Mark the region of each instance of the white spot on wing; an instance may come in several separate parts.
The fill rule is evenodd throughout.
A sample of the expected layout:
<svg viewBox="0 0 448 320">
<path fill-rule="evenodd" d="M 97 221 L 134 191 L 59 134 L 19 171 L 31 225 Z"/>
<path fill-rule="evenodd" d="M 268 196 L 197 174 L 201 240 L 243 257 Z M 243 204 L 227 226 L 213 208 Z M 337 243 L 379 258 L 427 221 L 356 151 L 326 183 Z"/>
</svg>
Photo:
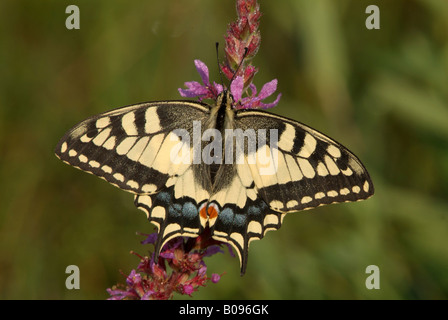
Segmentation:
<svg viewBox="0 0 448 320">
<path fill-rule="evenodd" d="M 306 196 L 302 198 L 301 202 L 302 204 L 306 204 L 312 201 L 313 199 L 310 197 L 308 196 Z"/>
<path fill-rule="evenodd" d="M 277 200 L 274 200 L 269 203 L 269 204 L 272 209 L 276 210 L 281 209 L 283 208 L 283 204 L 282 202 Z"/>
<path fill-rule="evenodd" d="M 142 204 L 150 208 L 152 207 L 152 200 L 150 196 L 148 196 L 140 195 L 138 199 L 138 204 Z M 143 206 L 137 206 L 140 210 L 144 211 L 147 217 L 148 219 L 149 217 L 149 211 Z"/>
<path fill-rule="evenodd" d="M 112 168 L 110 166 L 104 165 L 100 168 L 106 173 L 111 174 L 112 172 Z"/>
<path fill-rule="evenodd" d="M 319 162 L 316 169 L 317 169 L 317 172 L 319 176 L 327 176 L 329 173 L 327 169 L 327 168 L 323 162 L 319 161 Z"/>
<path fill-rule="evenodd" d="M 131 148 L 135 143 L 137 139 L 137 137 L 127 137 L 122 141 L 120 143 L 116 149 L 117 154 L 122 155 L 126 154 Z"/>
<path fill-rule="evenodd" d="M 340 171 L 346 176 L 350 176 L 354 173 L 353 172 L 350 168 L 351 167 L 347 167 L 347 169 L 343 170 Z"/>
<path fill-rule="evenodd" d="M 295 133 L 296 135 L 295 128 L 291 125 L 285 122 L 285 129 L 282 133 L 279 140 L 278 144 L 279 148 L 287 152 L 291 152 L 292 148 L 293 150 L 294 143 Z"/>
<path fill-rule="evenodd" d="M 148 193 L 152 193 L 156 191 L 157 190 L 157 186 L 153 184 L 146 184 L 142 186 L 141 190 L 144 192 Z"/>
<path fill-rule="evenodd" d="M 227 236 L 228 238 L 228 234 L 224 232 L 216 230 L 213 233 L 214 236 L 216 236 L 226 239 Z"/>
<path fill-rule="evenodd" d="M 248 226 L 247 231 L 248 232 L 256 233 L 261 235 L 262 231 L 262 227 L 260 223 L 256 221 L 251 221 Z"/>
<path fill-rule="evenodd" d="M 278 158 L 277 175 L 277 179 L 280 184 L 284 184 L 291 181 L 292 179 L 289 172 L 288 166 L 287 166 L 285 158 L 282 152 L 278 152 Z"/>
<path fill-rule="evenodd" d="M 254 201 L 257 197 L 257 194 L 255 190 L 253 189 L 246 189 L 246 193 L 247 197 Z"/>
<path fill-rule="evenodd" d="M 316 139 L 310 134 L 308 133 L 305 134 L 304 143 L 301 149 L 297 155 L 300 157 L 304 158 L 308 158 L 315 150 L 317 143 Z"/>
<path fill-rule="evenodd" d="M 89 165 L 94 168 L 98 168 L 100 167 L 100 163 L 96 161 L 92 160 L 90 162 L 89 160 Z"/>
<path fill-rule="evenodd" d="M 244 247 L 244 239 L 242 235 L 238 233 L 234 232 L 235 233 L 230 234 L 230 238 L 232 239 L 239 244 L 240 247 L 244 249 L 245 245 Z M 240 251 L 238 250 L 237 250 L 238 252 Z"/>
<path fill-rule="evenodd" d="M 151 167 L 154 161 L 154 160 L 158 153 L 161 145 L 164 138 L 164 134 L 161 133 L 156 135 L 152 137 L 146 148 L 142 154 L 139 161 L 142 165 L 144 165 L 148 167 Z M 169 158 L 169 153 L 168 156 Z"/>
<path fill-rule="evenodd" d="M 102 146 L 106 149 L 109 150 L 113 150 L 115 146 L 116 142 L 116 138 L 115 136 L 111 136 Z"/>
<path fill-rule="evenodd" d="M 152 165 L 155 169 L 163 173 L 167 174 L 170 168 L 173 164 L 170 158 L 172 149 L 178 145 L 179 141 L 179 137 L 171 131 L 165 138 L 158 152 Z"/>
<path fill-rule="evenodd" d="M 368 181 L 364 181 L 366 182 L 364 183 L 363 188 L 364 192 L 366 192 L 366 194 L 369 190 L 369 186 L 370 188 Z"/>
<path fill-rule="evenodd" d="M 303 177 L 302 171 L 300 169 L 295 159 L 290 155 L 286 154 L 285 157 L 286 162 L 290 173 L 290 175 L 293 181 L 298 181 L 302 179 Z"/>
<path fill-rule="evenodd" d="M 96 122 L 96 126 L 99 130 L 100 129 L 107 127 L 110 123 L 110 117 L 106 117 L 108 116 L 100 118 Z"/>
<path fill-rule="evenodd" d="M 338 196 L 338 192 L 334 190 L 331 190 L 327 192 L 327 196 L 331 197 L 335 197 Z"/>
<path fill-rule="evenodd" d="M 134 161 L 138 161 L 146 147 L 148 143 L 149 139 L 148 135 L 144 137 L 139 139 L 132 148 L 127 154 L 127 157 L 132 160 Z"/>
<path fill-rule="evenodd" d="M 358 186 L 353 186 L 352 189 L 353 193 L 357 193 L 356 194 L 360 192 L 361 188 Z"/>
<path fill-rule="evenodd" d="M 90 142 L 93 138 L 94 137 L 90 137 L 86 134 L 84 134 L 80 139 L 81 142 L 86 143 Z"/>
<path fill-rule="evenodd" d="M 130 180 L 128 181 L 127 181 L 126 185 L 127 185 L 132 188 L 134 189 L 138 189 L 139 188 L 139 184 L 135 181 L 134 180 Z"/>
<path fill-rule="evenodd" d="M 181 230 L 181 226 L 179 224 L 175 223 L 171 223 L 166 227 L 164 232 L 164 236 L 174 232 L 176 232 L 176 234 L 172 235 L 168 238 L 166 239 L 164 243 L 165 243 L 171 239 L 179 234 L 179 233 L 177 232 Z"/>
<path fill-rule="evenodd" d="M 165 208 L 160 206 L 156 206 L 151 212 L 151 218 L 154 218 L 165 219 L 166 213 L 166 212 Z"/>
<path fill-rule="evenodd" d="M 327 148 L 327 152 L 333 157 L 335 158 L 339 158 L 341 157 L 341 153 L 340 149 L 335 146 L 330 144 Z"/>
<path fill-rule="evenodd" d="M 338 167 L 332 158 L 327 155 L 325 155 L 324 160 L 330 174 L 333 175 L 337 175 L 341 172 L 340 171 Z"/>
<path fill-rule="evenodd" d="M 89 162 L 88 161 L 88 158 L 84 155 L 80 154 L 82 155 L 78 155 L 80 156 L 78 157 L 80 162 L 85 163 Z"/>
<path fill-rule="evenodd" d="M 319 193 L 316 193 L 314 197 L 318 200 L 324 198 L 326 196 L 325 193 L 321 192 L 317 192 Z"/>
<path fill-rule="evenodd" d="M 92 142 L 96 145 L 98 146 L 102 146 L 103 144 L 109 136 L 111 131 L 111 128 L 107 128 L 102 131 L 94 138 Z"/>
<path fill-rule="evenodd" d="M 266 215 L 263 222 L 264 226 L 271 225 L 278 225 L 279 221 L 278 217 L 276 215 L 272 214 L 267 214 L 269 215 Z"/>
<path fill-rule="evenodd" d="M 157 114 L 157 107 L 151 107 L 146 110 L 145 115 L 145 131 L 146 133 L 151 134 L 161 131 L 162 129 L 160 125 L 160 120 Z"/>
<path fill-rule="evenodd" d="M 133 111 L 126 113 L 122 118 L 122 127 L 126 134 L 130 136 L 134 136 L 138 134 L 138 132 L 135 123 L 135 113 Z"/>
<path fill-rule="evenodd" d="M 304 176 L 308 178 L 314 178 L 315 174 L 315 172 L 309 161 L 305 159 L 299 158 L 297 160 L 300 167 L 302 171 Z"/>
<path fill-rule="evenodd" d="M 67 149 L 67 144 L 65 141 L 61 146 L 61 153 L 65 153 Z"/>
<path fill-rule="evenodd" d="M 297 206 L 298 204 L 299 203 L 295 200 L 289 200 L 291 201 L 287 202 L 286 207 L 289 208 L 293 208 Z"/>
<path fill-rule="evenodd" d="M 189 234 L 192 236 L 197 236 L 199 232 L 199 228 L 192 228 L 184 227 L 183 230 L 185 233 L 183 233 L 184 236 L 188 236 L 186 235 Z"/>
</svg>

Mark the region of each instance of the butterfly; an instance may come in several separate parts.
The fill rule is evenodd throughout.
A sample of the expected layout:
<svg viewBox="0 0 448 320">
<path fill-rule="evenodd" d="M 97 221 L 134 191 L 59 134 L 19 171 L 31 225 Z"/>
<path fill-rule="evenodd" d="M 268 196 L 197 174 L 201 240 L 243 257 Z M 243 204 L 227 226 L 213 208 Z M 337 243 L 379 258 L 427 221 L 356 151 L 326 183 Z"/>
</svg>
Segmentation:
<svg viewBox="0 0 448 320">
<path fill-rule="evenodd" d="M 314 208 L 326 204 L 363 200 L 373 195 L 374 187 L 369 174 L 359 159 L 344 146 L 316 130 L 297 121 L 255 109 L 235 109 L 233 95 L 227 90 L 223 90 L 213 105 L 191 101 L 161 101 L 136 104 L 109 111 L 86 119 L 67 132 L 57 145 L 55 151 L 58 158 L 70 165 L 93 174 L 119 188 L 134 194 L 135 205 L 147 214 L 148 220 L 158 228 L 158 237 L 155 247 L 156 260 L 164 244 L 176 237 L 197 237 L 208 227 L 213 239 L 230 244 L 239 255 L 241 274 L 245 274 L 250 241 L 262 239 L 268 231 L 279 229 L 287 213 Z"/>
</svg>

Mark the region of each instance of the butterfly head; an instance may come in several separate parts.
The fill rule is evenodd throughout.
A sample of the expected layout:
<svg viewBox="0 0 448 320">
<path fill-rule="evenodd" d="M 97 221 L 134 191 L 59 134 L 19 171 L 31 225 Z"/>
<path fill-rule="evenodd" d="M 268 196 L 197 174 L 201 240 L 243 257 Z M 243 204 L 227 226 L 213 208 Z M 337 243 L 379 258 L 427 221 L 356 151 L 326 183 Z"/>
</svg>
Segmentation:
<svg viewBox="0 0 448 320">
<path fill-rule="evenodd" d="M 225 89 L 218 95 L 216 102 L 217 102 L 216 105 L 223 109 L 225 108 L 225 110 L 232 110 L 232 109 L 234 105 L 234 98 L 230 91 L 231 90 Z"/>
</svg>

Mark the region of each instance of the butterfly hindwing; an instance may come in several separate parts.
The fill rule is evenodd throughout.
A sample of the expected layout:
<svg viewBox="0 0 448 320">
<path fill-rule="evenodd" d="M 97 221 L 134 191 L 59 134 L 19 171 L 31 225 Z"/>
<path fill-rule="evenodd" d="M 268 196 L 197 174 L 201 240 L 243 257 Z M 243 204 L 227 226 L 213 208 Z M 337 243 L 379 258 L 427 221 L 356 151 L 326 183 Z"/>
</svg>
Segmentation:
<svg viewBox="0 0 448 320">
<path fill-rule="evenodd" d="M 247 266 L 248 251 L 249 245 L 253 240 L 261 240 L 268 230 L 277 230 L 281 226 L 283 215 L 271 209 L 262 198 L 258 196 L 257 190 L 253 183 L 249 185 L 243 181 L 237 173 L 237 165 L 223 165 L 218 173 L 214 188 L 214 192 L 210 199 L 208 204 L 209 224 L 211 228 L 213 237 L 216 240 L 229 243 L 234 247 L 240 259 L 241 274 L 244 274 Z"/>
<path fill-rule="evenodd" d="M 159 235 L 155 244 L 155 253 L 157 258 L 164 244 L 173 238 L 180 236 L 197 237 L 203 230 L 199 214 L 199 205 L 194 197 L 184 196 L 177 198 L 175 196 L 175 185 L 156 194 L 150 195 L 136 195 L 134 203 L 137 207 L 145 212 L 150 222 L 157 227 Z"/>
</svg>

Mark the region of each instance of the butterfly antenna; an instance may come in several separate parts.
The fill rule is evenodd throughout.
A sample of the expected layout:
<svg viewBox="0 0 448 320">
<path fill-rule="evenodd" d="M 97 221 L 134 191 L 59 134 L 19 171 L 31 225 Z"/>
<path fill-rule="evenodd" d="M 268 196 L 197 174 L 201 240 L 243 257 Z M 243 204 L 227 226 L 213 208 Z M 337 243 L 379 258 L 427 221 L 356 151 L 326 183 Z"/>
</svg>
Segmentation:
<svg viewBox="0 0 448 320">
<path fill-rule="evenodd" d="M 223 78 L 222 71 L 220 67 L 219 58 L 219 50 L 218 52 L 219 46 L 219 42 L 216 42 L 216 54 L 218 67 L 221 83 L 222 87 L 224 88 Z"/>
<path fill-rule="evenodd" d="M 242 57 L 241 61 L 236 70 L 230 81 L 230 85 L 232 83 L 238 73 L 238 72 L 244 61 L 244 59 L 245 59 L 248 52 L 248 49 L 249 48 L 245 47 L 243 56 Z"/>
<path fill-rule="evenodd" d="M 243 56 L 240 63 L 237 68 L 235 72 L 230 80 L 230 84 L 232 83 L 236 76 L 245 59 L 248 52 L 248 48 L 246 47 L 245 47 Z M 218 52 L 219 46 L 219 42 L 216 42 L 216 52 L 218 67 L 219 72 L 220 76 L 221 84 L 223 87 L 224 88 L 222 71 L 220 67 L 219 60 L 219 50 Z"/>
</svg>

